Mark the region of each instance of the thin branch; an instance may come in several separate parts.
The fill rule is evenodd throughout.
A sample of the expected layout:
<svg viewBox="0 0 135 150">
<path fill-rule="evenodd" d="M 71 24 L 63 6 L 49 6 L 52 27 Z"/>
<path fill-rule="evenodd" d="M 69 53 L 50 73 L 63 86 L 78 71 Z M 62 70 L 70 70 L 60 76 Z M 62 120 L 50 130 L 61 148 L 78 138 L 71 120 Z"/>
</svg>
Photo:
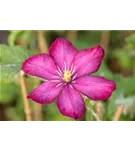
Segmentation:
<svg viewBox="0 0 135 150">
<path fill-rule="evenodd" d="M 37 37 L 38 43 L 41 53 L 48 53 L 48 49 L 46 40 L 44 34 L 46 32 L 42 31 L 37 31 Z"/>
<path fill-rule="evenodd" d="M 101 36 L 100 44 L 104 49 L 106 53 L 108 50 L 110 39 L 111 35 L 111 31 L 102 31 Z"/>
<path fill-rule="evenodd" d="M 71 40 L 69 41 L 74 42 L 76 39 L 77 35 L 77 31 L 75 30 L 68 30 L 67 32 L 67 36 L 68 40 Z"/>
<path fill-rule="evenodd" d="M 29 100 L 27 98 L 27 93 L 25 81 L 24 74 L 24 73 L 21 69 L 20 74 L 20 84 L 23 98 L 24 102 L 24 106 L 26 119 L 28 121 L 32 121 L 32 115 L 30 107 Z"/>
<path fill-rule="evenodd" d="M 103 106 L 101 102 L 98 102 L 96 105 L 96 114 L 100 120 L 102 120 L 103 114 Z"/>
<path fill-rule="evenodd" d="M 118 121 L 120 117 L 123 110 L 123 105 L 119 105 L 117 109 L 113 118 L 113 121 Z"/>
<path fill-rule="evenodd" d="M 90 100 L 89 106 L 89 110 L 90 112 L 92 108 L 92 104 Z M 90 121 L 94 120 L 93 119 L 93 115 L 91 111 L 90 117 Z M 88 108 L 87 107 L 87 109 L 88 109 Z"/>
</svg>

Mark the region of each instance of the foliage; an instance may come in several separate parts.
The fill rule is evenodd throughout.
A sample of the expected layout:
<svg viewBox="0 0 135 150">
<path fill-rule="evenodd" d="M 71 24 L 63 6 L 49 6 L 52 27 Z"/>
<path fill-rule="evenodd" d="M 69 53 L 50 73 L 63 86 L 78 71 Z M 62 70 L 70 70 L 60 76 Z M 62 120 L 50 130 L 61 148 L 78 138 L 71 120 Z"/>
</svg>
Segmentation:
<svg viewBox="0 0 135 150">
<path fill-rule="evenodd" d="M 0 82 L 4 82 L 9 83 L 15 81 L 18 77 L 19 72 L 22 66 L 23 61 L 33 54 L 33 53 L 26 49 L 19 46 L 8 46 L 1 44 L 0 47 L 0 68 L 1 72 L 0 77 Z"/>
<path fill-rule="evenodd" d="M 118 105 L 124 105 L 124 110 L 120 120 L 135 120 L 135 35 L 134 33 L 126 37 L 122 35 L 123 31 L 111 31 L 111 39 L 108 51 L 108 55 L 107 55 L 102 64 L 100 69 L 95 73 L 93 75 L 103 76 L 109 79 L 114 80 L 117 84 L 117 88 L 110 99 L 105 101 L 101 102 L 103 106 L 104 111 L 103 116 L 103 120 L 112 120 L 113 117 Z M 33 54 L 37 53 L 36 48 L 36 31 L 25 31 L 19 30 L 17 31 L 10 31 L 8 39 L 9 46 L 0 43 L 0 104 L 1 104 L 7 107 L 6 111 L 7 117 L 8 115 L 9 120 L 25 120 L 23 101 L 19 84 L 18 76 L 22 66 L 23 61 Z M 75 41 L 72 42 L 78 49 L 87 48 L 94 46 L 100 43 L 100 36 L 103 31 L 78 31 Z M 43 120 L 71 120 L 71 119 L 63 116 L 59 112 L 55 102 L 51 104 L 43 106 Z M 66 36 L 67 31 L 48 31 L 45 35 L 48 43 L 50 44 L 56 37 L 61 36 L 67 37 Z M 41 83 L 41 80 L 35 79 L 37 78 L 26 77 L 26 80 L 28 93 L 30 92 Z M 92 108 L 96 112 L 95 107 L 97 103 L 87 99 L 85 102 L 87 108 Z M 87 109 L 84 120 L 91 120 L 91 112 Z M 32 111 L 34 111 L 34 102 L 30 100 Z M 96 120 L 96 118 L 92 117 L 92 120 Z M 15 46 L 19 44 L 21 46 Z M 34 50 L 28 50 L 32 48 Z"/>
</svg>

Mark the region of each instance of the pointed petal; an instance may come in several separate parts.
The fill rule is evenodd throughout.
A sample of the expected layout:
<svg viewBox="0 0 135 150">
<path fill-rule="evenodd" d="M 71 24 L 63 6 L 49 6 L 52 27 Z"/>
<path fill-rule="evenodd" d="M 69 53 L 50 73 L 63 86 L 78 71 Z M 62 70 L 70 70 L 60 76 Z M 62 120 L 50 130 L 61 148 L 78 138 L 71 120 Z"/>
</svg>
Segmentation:
<svg viewBox="0 0 135 150">
<path fill-rule="evenodd" d="M 65 62 L 66 64 L 66 69 L 70 69 L 71 65 L 72 62 L 75 56 L 78 52 L 76 48 L 67 40 L 63 38 L 57 38 L 53 43 L 50 48 L 50 54 L 54 60 L 57 65 L 59 66 L 62 71 L 64 71 L 65 67 Z"/>
<path fill-rule="evenodd" d="M 29 94 L 28 97 L 29 98 L 30 98 L 36 102 L 42 104 L 48 104 L 54 101 L 54 100 L 59 94 L 61 90 L 61 89 L 60 87 L 56 87 L 57 85 L 58 84 L 53 82 L 49 81 L 47 82 L 46 82 L 42 84 L 38 87 L 32 91 L 33 92 Z"/>
<path fill-rule="evenodd" d="M 59 109 L 62 114 L 69 117 L 76 119 L 82 118 L 84 116 L 85 110 L 85 105 L 84 101 L 82 97 L 75 89 L 70 87 L 67 85 L 66 85 L 59 96 L 58 95 L 57 104 Z"/>
<path fill-rule="evenodd" d="M 114 90 L 116 89 L 116 85 L 114 81 L 108 80 L 103 77 L 87 76 L 84 77 L 81 77 L 75 80 L 75 83 L 73 85 L 77 90 L 87 96 L 93 100 L 105 100 L 109 98 Z"/>
<path fill-rule="evenodd" d="M 23 64 L 23 67 L 22 68 L 25 73 L 30 75 L 40 77 L 46 79 L 52 79 L 52 76 L 56 75 L 55 70 L 56 70 L 56 66 L 54 62 L 50 56 L 46 54 L 38 54 L 33 56 L 32 56 L 26 60 Z"/>
<path fill-rule="evenodd" d="M 78 77 L 81 76 L 90 74 L 96 72 L 99 68 L 101 64 L 104 54 L 104 51 L 102 47 L 101 46 L 97 46 L 89 49 L 82 50 L 76 55 L 74 60 L 73 63 L 74 64 L 76 68 L 76 72 L 78 75 Z"/>
</svg>

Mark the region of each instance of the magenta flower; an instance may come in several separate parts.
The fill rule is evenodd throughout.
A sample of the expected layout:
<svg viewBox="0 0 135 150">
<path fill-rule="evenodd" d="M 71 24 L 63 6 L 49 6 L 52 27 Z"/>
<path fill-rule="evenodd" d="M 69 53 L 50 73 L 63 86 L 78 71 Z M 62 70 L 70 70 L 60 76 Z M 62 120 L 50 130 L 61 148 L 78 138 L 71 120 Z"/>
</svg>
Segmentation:
<svg viewBox="0 0 135 150">
<path fill-rule="evenodd" d="M 115 89 L 117 85 L 112 81 L 108 80 L 103 77 L 89 76 L 89 74 L 96 72 L 99 68 L 101 64 L 104 55 L 104 51 L 101 46 L 97 46 L 92 48 L 86 49 L 79 51 L 67 40 L 63 38 L 57 38 L 51 46 L 49 50 L 49 54 L 38 54 L 27 59 L 23 64 L 23 71 L 27 74 L 45 79 L 46 81 L 30 93 L 28 97 L 40 104 L 48 104 L 52 102 L 56 99 L 58 108 L 63 115 L 76 119 L 84 117 L 85 111 L 85 104 L 83 99 L 82 94 L 85 95 L 91 99 L 96 101 L 101 100 L 107 100 Z"/>
</svg>

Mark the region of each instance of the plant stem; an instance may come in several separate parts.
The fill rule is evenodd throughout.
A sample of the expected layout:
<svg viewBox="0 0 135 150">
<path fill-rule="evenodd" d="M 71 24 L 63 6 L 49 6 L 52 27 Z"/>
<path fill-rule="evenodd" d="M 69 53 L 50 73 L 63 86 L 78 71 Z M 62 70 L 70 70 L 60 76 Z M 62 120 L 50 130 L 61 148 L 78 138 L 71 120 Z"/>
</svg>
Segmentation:
<svg viewBox="0 0 135 150">
<path fill-rule="evenodd" d="M 90 111 L 92 115 L 96 118 L 97 121 L 101 121 L 94 111 L 93 110 L 92 108 L 86 107 L 86 109 Z"/>
<path fill-rule="evenodd" d="M 91 111 L 90 117 L 90 121 L 94 120 L 93 119 L 93 115 Z M 92 105 L 90 101 L 89 106 L 90 112 L 92 109 Z"/>
<path fill-rule="evenodd" d="M 77 35 L 77 31 L 75 30 L 68 30 L 67 33 L 67 38 L 72 42 L 74 42 L 76 39 Z"/>
<path fill-rule="evenodd" d="M 93 102 L 90 101 L 87 107 L 85 108 L 91 113 L 90 116 L 90 121 L 94 120 L 93 119 L 94 116 L 97 121 L 102 121 L 100 119 L 94 111 L 92 107 L 93 103 Z M 84 97 L 85 101 L 87 98 Z M 93 116 L 93 117 L 92 118 L 92 116 Z"/>
<path fill-rule="evenodd" d="M 111 31 L 102 31 L 101 35 L 101 39 L 100 44 L 104 49 L 106 53 L 108 50 L 110 39 L 111 35 Z"/>
<path fill-rule="evenodd" d="M 118 121 L 120 117 L 123 110 L 123 105 L 119 105 L 117 109 L 113 118 L 113 121 Z"/>
<path fill-rule="evenodd" d="M 26 119 L 28 121 L 32 121 L 32 115 L 30 107 L 29 100 L 27 98 L 27 93 L 25 81 L 24 74 L 24 73 L 21 69 L 20 74 L 20 84 L 23 98 L 24 102 L 24 106 Z"/>
</svg>

